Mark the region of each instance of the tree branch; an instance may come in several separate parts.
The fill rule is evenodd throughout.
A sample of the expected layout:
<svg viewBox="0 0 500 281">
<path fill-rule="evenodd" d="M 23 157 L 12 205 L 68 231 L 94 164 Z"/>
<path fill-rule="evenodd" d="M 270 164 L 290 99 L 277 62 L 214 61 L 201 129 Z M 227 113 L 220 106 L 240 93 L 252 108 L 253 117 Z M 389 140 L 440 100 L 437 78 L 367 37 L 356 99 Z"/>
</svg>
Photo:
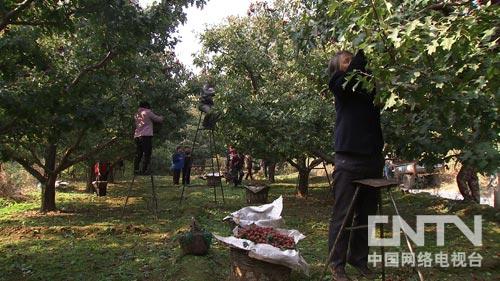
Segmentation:
<svg viewBox="0 0 500 281">
<path fill-rule="evenodd" d="M 57 22 L 39 21 L 12 21 L 8 24 L 13 25 L 31 26 L 39 26 L 52 25 L 56 25 L 57 23 Z"/>
<path fill-rule="evenodd" d="M 22 147 L 28 151 L 29 151 L 33 159 L 34 164 L 38 165 L 41 168 L 45 170 L 43 171 L 47 171 L 49 170 L 47 166 L 43 164 L 39 157 L 37 155 L 33 148 L 28 145 L 21 144 Z"/>
<path fill-rule="evenodd" d="M 0 23 L 0 31 L 4 30 L 11 22 L 14 19 L 18 16 L 18 14 L 30 6 L 32 2 L 36 1 L 34 0 L 25 0 L 25 1 L 21 3 L 14 9 L 6 13 L 1 22 Z"/>
<path fill-rule="evenodd" d="M 74 144 L 66 150 L 60 162 L 59 166 L 64 166 L 68 160 L 69 157 L 73 152 L 80 144 L 87 130 L 88 129 L 81 129 Z"/>
<path fill-rule="evenodd" d="M 450 12 L 450 8 L 454 7 L 468 5 L 472 1 L 468 0 L 470 1 L 457 2 L 449 3 L 444 2 L 442 3 L 438 3 L 432 4 L 426 7 L 419 12 L 420 13 L 424 12 L 428 10 L 432 10 L 439 11 L 444 13 L 448 13 Z"/>
<path fill-rule="evenodd" d="M 115 53 L 111 51 L 108 51 L 107 55 L 99 62 L 97 64 L 86 67 L 81 71 L 65 89 L 66 93 L 70 91 L 70 89 L 76 85 L 81 79 L 84 75 L 94 70 L 100 69 L 101 68 L 105 66 L 115 55 Z"/>
<path fill-rule="evenodd" d="M 298 170 L 300 170 L 300 168 L 297 162 L 296 164 L 291 158 L 290 160 L 289 158 L 285 160 L 291 165 Z"/>
<path fill-rule="evenodd" d="M 32 175 L 39 181 L 42 182 L 46 181 L 46 179 L 40 172 L 35 169 L 34 169 L 29 160 L 26 159 L 20 156 L 19 153 L 5 146 L 4 146 L 3 150 L 8 157 L 14 161 L 18 163 L 27 171 Z"/>
<path fill-rule="evenodd" d="M 313 169 L 314 168 L 320 164 L 324 161 L 322 158 L 318 158 L 314 159 L 311 163 L 310 161 L 308 168 L 310 169 Z"/>
<path fill-rule="evenodd" d="M 334 164 L 335 162 L 335 157 L 332 155 L 326 153 L 318 149 L 315 149 L 310 152 L 317 157 L 321 158 L 321 159 L 330 164 Z"/>
<path fill-rule="evenodd" d="M 376 8 L 374 0 L 371 0 L 371 3 L 373 11 L 378 23 L 377 28 L 379 31 L 379 35 L 384 43 L 384 46 L 387 51 L 389 54 L 392 60 L 392 62 L 395 62 L 396 58 L 396 55 L 391 47 L 393 45 L 389 45 L 387 41 L 388 36 L 387 35 L 385 31 L 385 30 L 382 29 L 381 24 L 382 21 L 380 17 Z"/>
<path fill-rule="evenodd" d="M 0 126 L 0 135 L 2 135 L 7 133 L 13 129 L 15 124 L 16 124 L 16 120 L 14 120 L 6 124 Z"/>
<path fill-rule="evenodd" d="M 255 93 L 258 93 L 258 87 L 257 78 L 256 78 L 254 73 L 251 68 L 247 64 L 243 62 L 242 64 L 245 69 L 246 70 L 251 81 L 251 84 L 253 89 Z"/>
<path fill-rule="evenodd" d="M 56 172 L 59 173 L 75 164 L 88 159 L 90 156 L 99 152 L 116 141 L 118 139 L 117 137 L 113 137 L 112 139 L 104 143 L 98 145 L 93 149 L 87 153 L 79 156 L 76 158 L 72 160 L 68 159 L 64 165 L 60 164 L 58 168 L 56 168 Z"/>
</svg>

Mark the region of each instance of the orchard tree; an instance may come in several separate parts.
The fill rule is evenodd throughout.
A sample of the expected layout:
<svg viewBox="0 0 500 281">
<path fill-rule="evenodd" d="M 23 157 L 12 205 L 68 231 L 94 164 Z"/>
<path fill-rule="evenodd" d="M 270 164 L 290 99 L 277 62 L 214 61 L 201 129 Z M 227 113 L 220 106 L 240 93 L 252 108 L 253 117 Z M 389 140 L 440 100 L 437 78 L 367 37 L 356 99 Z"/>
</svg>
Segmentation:
<svg viewBox="0 0 500 281">
<path fill-rule="evenodd" d="M 247 17 L 229 18 L 227 23 L 208 29 L 202 34 L 203 52 L 197 59 L 198 64 L 208 69 L 208 73 L 216 82 L 216 104 L 223 117 L 219 122 L 220 132 L 226 143 L 231 143 L 240 150 L 251 154 L 255 157 L 278 161 L 287 161 L 299 171 L 299 196 L 307 196 L 310 170 L 323 161 L 316 154 L 328 155 L 331 145 L 333 106 L 330 99 L 321 95 L 325 90 L 325 72 L 327 58 L 322 50 L 313 50 L 308 53 L 300 53 L 296 50 L 289 27 L 289 21 L 298 14 L 290 6 L 296 1 L 278 1 L 271 6 L 264 2 L 251 4 Z M 314 161 L 307 161 L 309 157 L 314 157 Z"/>
<path fill-rule="evenodd" d="M 388 145 L 387 150 L 404 159 L 416 159 L 430 166 L 453 158 L 462 163 L 462 171 L 469 169 L 482 172 L 491 172 L 498 168 L 500 162 L 499 145 L 500 141 L 498 117 L 499 92 L 498 15 L 500 6 L 487 1 L 444 1 L 406 0 L 392 1 L 372 0 L 368 1 L 354 0 L 347 6 L 338 1 L 309 1 L 302 5 L 303 16 L 295 28 L 301 32 L 294 42 L 304 52 L 327 46 L 335 50 L 345 49 L 353 51 L 363 49 L 369 58 L 369 66 L 373 73 L 374 81 L 378 91 L 378 102 L 385 107 L 382 115 L 385 140 Z"/>
<path fill-rule="evenodd" d="M 156 110 L 167 118 L 158 139 L 165 139 L 169 132 L 176 132 L 187 117 L 183 108 L 183 83 L 190 76 L 175 59 L 171 51 L 177 40 L 172 36 L 178 24 L 186 20 L 182 8 L 190 4 L 202 5 L 203 1 L 188 0 L 182 1 L 163 1 L 144 10 L 126 0 L 102 1 L 91 0 L 81 1 L 25 1 L 20 4 L 8 0 L 0 4 L 1 21 L 0 30 L 0 122 L 0 150 L 4 159 L 16 161 L 42 183 L 42 211 L 55 211 L 55 181 L 60 173 L 75 164 L 96 157 L 109 147 L 130 147 L 133 131 L 133 116 L 140 100 L 148 99 Z"/>
</svg>

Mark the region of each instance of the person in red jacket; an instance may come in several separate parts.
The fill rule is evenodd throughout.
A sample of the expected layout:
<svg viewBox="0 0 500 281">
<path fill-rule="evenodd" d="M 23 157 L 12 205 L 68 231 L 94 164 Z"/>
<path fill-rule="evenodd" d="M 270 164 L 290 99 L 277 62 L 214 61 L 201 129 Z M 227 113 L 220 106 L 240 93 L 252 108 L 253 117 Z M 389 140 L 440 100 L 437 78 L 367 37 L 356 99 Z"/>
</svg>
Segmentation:
<svg viewBox="0 0 500 281">
<path fill-rule="evenodd" d="M 157 115 L 152 111 L 149 103 L 144 101 L 140 103 L 139 108 L 135 115 L 135 121 L 136 129 L 135 127 L 134 137 L 136 145 L 136 154 L 134 162 L 134 174 L 150 174 L 149 165 L 152 151 L 153 125 L 154 122 L 161 123 L 165 119 L 161 116 Z M 144 159 L 142 165 L 142 169 L 139 169 L 140 163 L 144 155 Z"/>
<path fill-rule="evenodd" d="M 95 192 L 96 192 L 98 196 L 105 196 L 107 192 L 107 181 L 110 170 L 110 165 L 109 161 L 97 161 L 94 166 L 95 184 Z"/>
</svg>

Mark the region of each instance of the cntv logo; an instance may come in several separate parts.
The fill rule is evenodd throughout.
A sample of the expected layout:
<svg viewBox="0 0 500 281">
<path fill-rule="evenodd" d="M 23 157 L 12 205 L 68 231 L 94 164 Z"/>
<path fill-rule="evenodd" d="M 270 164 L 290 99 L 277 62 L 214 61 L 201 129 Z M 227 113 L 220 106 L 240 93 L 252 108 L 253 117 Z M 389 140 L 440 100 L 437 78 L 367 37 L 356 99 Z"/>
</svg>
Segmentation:
<svg viewBox="0 0 500 281">
<path fill-rule="evenodd" d="M 375 236 L 375 231 L 377 224 L 387 224 L 389 221 L 389 216 L 376 215 L 376 216 L 368 216 L 368 246 L 400 246 L 401 234 L 401 230 L 405 233 L 407 237 L 413 241 L 418 246 L 424 246 L 425 242 L 425 225 L 436 225 L 436 241 L 437 246 L 444 246 L 445 236 L 445 224 L 454 224 L 474 246 L 482 246 L 482 216 L 478 215 L 474 216 L 474 233 L 457 215 L 420 215 L 416 216 L 416 230 L 412 229 L 401 216 L 392 216 L 392 238 L 386 238 L 382 239 Z"/>
</svg>

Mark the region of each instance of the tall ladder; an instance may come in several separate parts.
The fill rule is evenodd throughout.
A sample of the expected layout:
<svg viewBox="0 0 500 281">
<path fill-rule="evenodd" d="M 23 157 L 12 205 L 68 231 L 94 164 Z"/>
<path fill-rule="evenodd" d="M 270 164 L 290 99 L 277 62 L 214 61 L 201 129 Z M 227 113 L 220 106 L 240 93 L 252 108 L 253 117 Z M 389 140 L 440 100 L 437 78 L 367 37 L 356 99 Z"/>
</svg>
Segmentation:
<svg viewBox="0 0 500 281">
<path fill-rule="evenodd" d="M 154 215 L 157 220 L 158 218 L 158 202 L 154 180 L 153 172 L 151 172 L 150 177 L 152 191 L 153 209 Z M 136 175 L 135 172 L 132 180 L 127 191 L 127 194 L 122 210 L 121 218 L 123 218 L 128 201 L 131 196 L 131 192 L 133 188 L 136 177 L 149 176 L 147 175 Z M 150 209 L 149 206 L 149 202 L 147 202 L 148 209 Z"/>
<path fill-rule="evenodd" d="M 219 160 L 216 153 L 214 153 L 216 145 L 214 130 L 214 128 L 208 129 L 202 127 L 202 120 L 204 112 L 200 111 L 200 115 L 196 131 L 194 137 L 192 145 L 191 152 L 192 158 L 194 164 L 195 154 L 195 148 L 197 144 L 198 134 L 202 135 L 204 131 L 208 132 L 208 138 L 210 155 L 211 163 L 211 175 L 220 177 L 218 180 L 222 197 L 223 203 L 225 203 L 225 199 L 221 177 L 221 173 Z M 211 186 L 214 192 L 214 200 L 217 204 L 217 187 L 214 183 Z M 185 184 L 182 185 L 182 190 L 179 203 L 181 204 L 184 199 L 185 188 Z M 214 162 L 214 155 L 216 160 Z M 217 168 L 217 170 L 214 169 Z"/>
</svg>

